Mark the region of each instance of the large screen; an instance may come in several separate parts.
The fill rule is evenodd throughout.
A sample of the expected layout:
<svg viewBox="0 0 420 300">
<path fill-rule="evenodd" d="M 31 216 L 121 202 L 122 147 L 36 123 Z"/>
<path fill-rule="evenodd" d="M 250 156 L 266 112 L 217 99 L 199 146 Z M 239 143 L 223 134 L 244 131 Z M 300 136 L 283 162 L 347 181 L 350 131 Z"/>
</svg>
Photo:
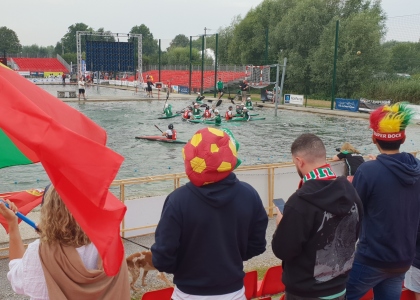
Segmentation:
<svg viewBox="0 0 420 300">
<path fill-rule="evenodd" d="M 86 70 L 89 71 L 133 71 L 134 67 L 134 43 L 126 42 L 116 42 L 94 41 L 86 41 Z"/>
</svg>

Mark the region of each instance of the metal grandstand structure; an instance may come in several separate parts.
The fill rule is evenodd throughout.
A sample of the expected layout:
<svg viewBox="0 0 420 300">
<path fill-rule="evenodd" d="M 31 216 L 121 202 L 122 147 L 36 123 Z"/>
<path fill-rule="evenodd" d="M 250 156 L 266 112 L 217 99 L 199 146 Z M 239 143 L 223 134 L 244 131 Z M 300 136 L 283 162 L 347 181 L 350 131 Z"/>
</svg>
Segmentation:
<svg viewBox="0 0 420 300">
<path fill-rule="evenodd" d="M 126 37 L 128 39 L 133 38 L 137 38 L 137 45 L 138 63 L 137 67 L 138 81 L 139 87 L 142 87 L 143 82 L 142 69 L 142 34 L 118 33 L 106 33 L 102 32 L 80 31 L 76 31 L 77 55 L 77 67 L 78 77 L 82 75 L 82 36 L 90 36 L 113 37 L 118 39 Z"/>
</svg>

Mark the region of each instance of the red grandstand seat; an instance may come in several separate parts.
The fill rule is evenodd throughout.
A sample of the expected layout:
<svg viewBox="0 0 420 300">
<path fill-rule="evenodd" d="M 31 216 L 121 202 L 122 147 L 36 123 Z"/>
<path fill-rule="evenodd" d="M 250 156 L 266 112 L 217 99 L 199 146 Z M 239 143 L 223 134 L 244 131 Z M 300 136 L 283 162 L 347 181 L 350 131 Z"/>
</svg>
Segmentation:
<svg viewBox="0 0 420 300">
<path fill-rule="evenodd" d="M 255 297 L 257 290 L 257 284 L 258 274 L 256 270 L 245 273 L 245 275 L 243 281 L 244 281 L 245 293 L 246 299 L 251 299 Z"/>
<path fill-rule="evenodd" d="M 414 292 L 411 291 L 407 289 L 403 289 L 402 292 L 400 299 L 401 300 L 414 300 L 416 299 L 415 296 Z"/>
<path fill-rule="evenodd" d="M 282 281 L 282 266 L 275 266 L 268 269 L 263 279 L 263 280 L 257 282 L 257 293 L 256 295 L 257 297 L 269 295 L 274 295 L 284 291 L 285 287 Z"/>
<path fill-rule="evenodd" d="M 169 288 L 162 289 L 148 292 L 145 293 L 141 299 L 144 300 L 170 300 L 174 289 L 173 287 L 169 287 Z"/>
<path fill-rule="evenodd" d="M 285 300 L 285 294 L 284 294 L 278 299 L 281 300 Z"/>
<path fill-rule="evenodd" d="M 362 300 L 372 300 L 374 296 L 373 294 L 373 290 L 372 289 L 370 290 L 361 298 L 359 299 Z"/>
</svg>

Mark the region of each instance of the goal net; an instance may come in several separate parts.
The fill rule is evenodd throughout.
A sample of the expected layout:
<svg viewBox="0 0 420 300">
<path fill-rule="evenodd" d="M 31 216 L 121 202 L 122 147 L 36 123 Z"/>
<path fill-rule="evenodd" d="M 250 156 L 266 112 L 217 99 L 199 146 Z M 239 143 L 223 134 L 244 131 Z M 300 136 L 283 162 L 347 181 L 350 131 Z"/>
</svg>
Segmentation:
<svg viewBox="0 0 420 300">
<path fill-rule="evenodd" d="M 253 88 L 263 88 L 271 84 L 270 79 L 270 65 L 263 66 L 259 66 L 247 65 L 246 68 L 246 78 L 248 81 L 249 86 Z"/>
</svg>

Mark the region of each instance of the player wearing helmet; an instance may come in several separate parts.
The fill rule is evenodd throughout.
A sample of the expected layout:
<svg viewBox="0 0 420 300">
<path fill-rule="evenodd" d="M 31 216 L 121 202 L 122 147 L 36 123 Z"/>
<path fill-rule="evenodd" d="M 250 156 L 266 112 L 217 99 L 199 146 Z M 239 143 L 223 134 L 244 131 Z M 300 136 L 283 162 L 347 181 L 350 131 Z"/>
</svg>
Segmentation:
<svg viewBox="0 0 420 300">
<path fill-rule="evenodd" d="M 196 101 L 197 103 L 202 104 L 202 100 L 206 97 L 204 95 L 203 97 L 199 91 L 198 93 L 198 97 L 197 95 Z"/>
<path fill-rule="evenodd" d="M 187 120 L 188 119 L 192 119 L 194 118 L 192 112 L 192 107 L 190 106 L 188 106 L 185 110 L 183 114 L 182 118 Z"/>
<path fill-rule="evenodd" d="M 168 130 L 165 131 L 167 132 L 163 132 L 162 135 L 167 137 L 169 139 L 176 140 L 176 130 L 174 128 L 173 124 L 169 124 L 168 126 Z"/>
<path fill-rule="evenodd" d="M 197 103 L 194 103 L 193 114 L 194 116 L 199 115 L 201 115 L 201 110 L 199 108 L 199 103 L 195 102 Z"/>
<path fill-rule="evenodd" d="M 228 111 L 226 111 L 225 115 L 225 119 L 228 120 L 232 119 L 233 117 L 233 113 L 232 111 L 233 107 L 231 106 L 229 106 Z"/>
<path fill-rule="evenodd" d="M 248 107 L 244 107 L 243 110 L 243 112 L 242 112 L 244 120 L 248 121 L 252 118 L 251 117 L 247 108 Z"/>
<path fill-rule="evenodd" d="M 222 121 L 221 118 L 221 117 L 218 110 L 216 108 L 214 111 L 215 118 L 214 116 L 215 124 L 216 125 L 220 125 Z"/>
<path fill-rule="evenodd" d="M 165 104 L 164 113 L 166 116 L 167 117 L 171 117 L 173 115 L 172 110 L 172 105 L 170 104 Z"/>
<path fill-rule="evenodd" d="M 206 106 L 203 116 L 204 119 L 208 119 L 211 118 L 211 114 L 209 106 Z"/>
<path fill-rule="evenodd" d="M 250 97 L 248 97 L 246 101 L 245 106 L 249 109 L 247 110 L 252 110 L 253 108 L 253 106 L 252 101 Z"/>
</svg>

